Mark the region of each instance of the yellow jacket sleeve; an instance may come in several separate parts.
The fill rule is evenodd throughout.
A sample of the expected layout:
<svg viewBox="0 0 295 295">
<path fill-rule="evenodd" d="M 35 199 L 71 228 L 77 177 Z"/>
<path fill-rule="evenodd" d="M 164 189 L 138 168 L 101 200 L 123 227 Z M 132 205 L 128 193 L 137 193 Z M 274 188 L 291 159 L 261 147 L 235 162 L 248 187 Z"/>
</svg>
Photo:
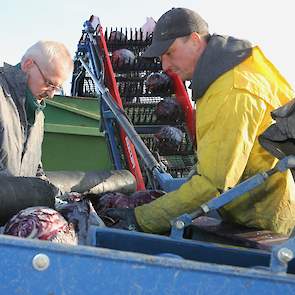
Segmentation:
<svg viewBox="0 0 295 295">
<path fill-rule="evenodd" d="M 146 232 L 160 233 L 165 232 L 170 229 L 170 221 L 181 214 L 193 212 L 198 206 L 214 197 L 220 195 L 218 193 L 236 185 L 239 181 L 244 172 L 252 148 L 254 143 L 257 138 L 259 128 L 266 110 L 265 102 L 249 93 L 245 90 L 237 89 L 232 89 L 226 93 L 222 91 L 213 96 L 203 97 L 198 104 L 197 109 L 197 138 L 198 146 L 197 155 L 198 159 L 197 170 L 197 175 L 194 176 L 177 190 L 166 194 L 162 197 L 148 204 L 136 208 L 135 212 L 137 220 L 142 229 Z"/>
</svg>

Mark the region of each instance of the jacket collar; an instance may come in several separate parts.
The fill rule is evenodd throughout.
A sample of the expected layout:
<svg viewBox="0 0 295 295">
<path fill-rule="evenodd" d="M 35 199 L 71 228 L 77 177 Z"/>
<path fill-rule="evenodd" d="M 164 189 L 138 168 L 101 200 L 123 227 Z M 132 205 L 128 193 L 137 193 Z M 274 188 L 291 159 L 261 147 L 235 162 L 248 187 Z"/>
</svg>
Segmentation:
<svg viewBox="0 0 295 295">
<path fill-rule="evenodd" d="M 27 76 L 21 69 L 19 65 L 13 66 L 6 63 L 5 62 L 2 68 L 2 72 L 4 76 L 8 86 L 8 87 L 9 88 L 4 90 L 13 97 L 22 98 L 24 101 L 25 97 L 24 95 L 27 87 L 27 81 L 28 77 Z M 15 93 L 10 93 L 13 91 Z"/>
<path fill-rule="evenodd" d="M 212 83 L 219 77 L 224 73 L 230 70 L 234 67 L 239 64 L 251 55 L 252 49 L 251 43 L 245 40 L 236 39 L 236 38 L 228 36 L 224 36 L 213 34 L 210 39 L 206 48 L 204 52 L 200 58 L 197 64 L 193 75 L 192 84 L 192 97 L 196 100 L 202 97 Z"/>
</svg>

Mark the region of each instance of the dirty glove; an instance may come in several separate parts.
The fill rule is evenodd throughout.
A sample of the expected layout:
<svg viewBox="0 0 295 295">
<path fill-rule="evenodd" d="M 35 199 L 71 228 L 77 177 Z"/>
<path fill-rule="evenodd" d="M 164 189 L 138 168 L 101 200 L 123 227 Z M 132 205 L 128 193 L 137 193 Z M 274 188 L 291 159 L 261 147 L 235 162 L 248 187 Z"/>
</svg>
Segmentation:
<svg viewBox="0 0 295 295">
<path fill-rule="evenodd" d="M 112 227 L 130 230 L 133 231 L 141 231 L 141 229 L 137 222 L 135 215 L 134 209 L 132 208 L 112 208 L 107 210 L 106 209 L 105 215 L 110 218 L 114 220 L 114 224 Z"/>
</svg>

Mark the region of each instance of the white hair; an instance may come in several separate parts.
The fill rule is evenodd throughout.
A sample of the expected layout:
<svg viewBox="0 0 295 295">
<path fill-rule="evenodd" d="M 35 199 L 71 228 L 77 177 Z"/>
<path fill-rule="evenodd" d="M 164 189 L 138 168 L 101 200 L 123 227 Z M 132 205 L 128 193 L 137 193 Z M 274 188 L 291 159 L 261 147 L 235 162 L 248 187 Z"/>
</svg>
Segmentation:
<svg viewBox="0 0 295 295">
<path fill-rule="evenodd" d="M 58 65 L 58 70 L 66 75 L 73 71 L 73 63 L 72 58 L 70 54 L 65 45 L 59 42 L 53 41 L 39 41 L 31 46 L 25 53 L 22 58 L 22 62 L 30 58 L 36 61 L 36 62 L 49 70 L 53 70 L 54 65 Z"/>
</svg>

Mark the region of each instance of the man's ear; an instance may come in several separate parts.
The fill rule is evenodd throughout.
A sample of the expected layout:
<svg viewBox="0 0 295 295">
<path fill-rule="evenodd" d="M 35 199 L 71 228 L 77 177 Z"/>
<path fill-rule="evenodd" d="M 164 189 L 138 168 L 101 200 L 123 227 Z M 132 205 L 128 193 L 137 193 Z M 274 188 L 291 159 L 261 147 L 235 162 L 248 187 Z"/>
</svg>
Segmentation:
<svg viewBox="0 0 295 295">
<path fill-rule="evenodd" d="M 201 35 L 196 32 L 192 32 L 190 36 L 190 39 L 193 45 L 198 53 L 199 54 L 201 54 L 205 48 L 207 44 L 205 40 L 203 39 Z"/>
<path fill-rule="evenodd" d="M 28 72 L 29 69 L 33 66 L 34 66 L 34 63 L 32 59 L 31 58 L 27 58 L 27 59 L 21 62 L 21 68 L 24 72 Z"/>
<path fill-rule="evenodd" d="M 199 43 L 200 42 L 202 38 L 201 35 L 196 32 L 192 32 L 191 35 L 191 39 L 195 42 Z"/>
</svg>

